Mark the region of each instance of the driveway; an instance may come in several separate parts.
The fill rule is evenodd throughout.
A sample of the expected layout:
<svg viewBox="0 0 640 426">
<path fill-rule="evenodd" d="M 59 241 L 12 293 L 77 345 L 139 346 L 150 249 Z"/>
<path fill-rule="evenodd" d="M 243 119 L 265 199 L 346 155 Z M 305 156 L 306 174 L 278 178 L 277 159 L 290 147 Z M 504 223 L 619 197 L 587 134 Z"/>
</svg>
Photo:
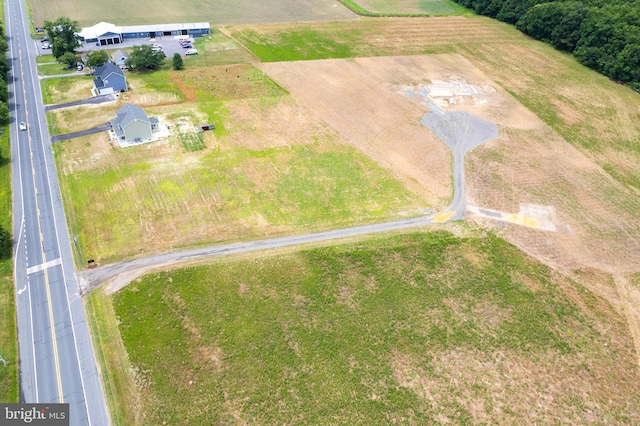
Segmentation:
<svg viewBox="0 0 640 426">
<path fill-rule="evenodd" d="M 95 127 L 81 131 L 58 135 L 51 136 L 51 142 L 57 142 L 83 136 L 102 132 L 111 129 L 111 123 L 106 123 Z"/>
<path fill-rule="evenodd" d="M 60 104 L 45 105 L 45 111 L 48 111 L 63 108 L 81 105 L 96 104 L 111 102 L 116 101 L 118 98 L 116 94 L 109 94 L 105 95 L 102 95 L 78 101 Z"/>
</svg>

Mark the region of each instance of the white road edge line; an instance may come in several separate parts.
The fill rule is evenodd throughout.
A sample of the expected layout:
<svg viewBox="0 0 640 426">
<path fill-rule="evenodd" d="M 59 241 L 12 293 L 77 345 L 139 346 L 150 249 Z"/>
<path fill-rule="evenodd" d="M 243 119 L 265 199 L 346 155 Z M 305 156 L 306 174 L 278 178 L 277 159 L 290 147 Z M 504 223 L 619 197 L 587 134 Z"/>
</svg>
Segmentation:
<svg viewBox="0 0 640 426">
<path fill-rule="evenodd" d="M 91 418 L 89 410 L 81 362 L 78 351 L 75 329 L 75 323 L 70 305 L 68 288 L 64 264 L 61 263 L 62 276 L 65 287 L 67 306 L 71 322 L 71 328 L 79 373 L 87 419 L 89 426 L 91 425 Z M 46 172 L 47 180 L 47 184 L 49 188 L 49 196 L 52 209 L 53 223 L 59 252 L 62 257 L 59 235 L 56 218 L 54 203 L 52 196 L 52 188 L 50 180 L 49 170 L 46 159 L 47 154 L 46 152 L 47 146 L 44 144 L 40 109 L 37 101 L 35 110 L 37 121 L 41 136 L 40 141 Z M 34 88 L 34 96 L 38 96 L 42 99 L 40 80 L 34 81 L 34 74 L 32 68 L 29 74 Z M 89 335 L 89 344 L 92 349 L 94 367 L 97 368 L 95 357 Z M 27 55 L 29 66 L 33 67 L 31 54 Z M 24 3 L 20 3 L 19 9 L 21 14 L 23 14 L 23 7 Z M 25 40 L 30 35 L 26 33 L 26 27 L 23 26 Z M 48 148 L 52 150 L 51 141 L 47 141 Z M 78 289 L 78 297 L 79 295 L 79 287 Z M 24 15 L 23 22 L 25 22 Z M 105 408 L 107 413 L 109 411 Z"/>
</svg>

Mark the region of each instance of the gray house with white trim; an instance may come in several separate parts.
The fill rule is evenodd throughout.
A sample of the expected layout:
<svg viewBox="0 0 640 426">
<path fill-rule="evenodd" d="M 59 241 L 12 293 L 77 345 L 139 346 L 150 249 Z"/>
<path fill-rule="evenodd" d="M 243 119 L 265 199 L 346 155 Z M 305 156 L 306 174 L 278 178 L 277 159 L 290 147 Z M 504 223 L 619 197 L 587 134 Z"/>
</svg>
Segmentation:
<svg viewBox="0 0 640 426">
<path fill-rule="evenodd" d="M 109 62 L 95 69 L 96 78 L 94 80 L 94 88 L 98 95 L 110 94 L 110 93 L 126 91 L 128 88 L 124 74 L 125 73 L 119 67 Z"/>
<path fill-rule="evenodd" d="M 118 141 L 121 146 L 135 145 L 151 141 L 153 137 L 152 133 L 159 131 L 159 125 L 157 117 L 148 117 L 141 107 L 131 104 L 126 104 L 116 111 L 116 118 L 112 119 L 110 123 Z"/>
<path fill-rule="evenodd" d="M 115 64 L 116 66 L 121 67 L 125 66 L 126 59 L 127 60 L 130 56 L 130 54 L 126 51 L 119 49 L 118 50 L 114 52 L 111 56 L 111 62 Z"/>
</svg>

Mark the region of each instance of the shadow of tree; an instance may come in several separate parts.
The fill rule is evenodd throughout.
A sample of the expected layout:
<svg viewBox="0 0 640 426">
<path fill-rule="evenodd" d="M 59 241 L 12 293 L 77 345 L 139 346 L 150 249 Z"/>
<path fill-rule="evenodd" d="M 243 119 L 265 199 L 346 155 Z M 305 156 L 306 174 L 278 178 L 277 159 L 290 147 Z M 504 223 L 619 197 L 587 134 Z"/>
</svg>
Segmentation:
<svg viewBox="0 0 640 426">
<path fill-rule="evenodd" d="M 10 258 L 12 254 L 12 238 L 10 232 L 1 227 L 0 228 L 0 260 L 5 260 Z"/>
</svg>

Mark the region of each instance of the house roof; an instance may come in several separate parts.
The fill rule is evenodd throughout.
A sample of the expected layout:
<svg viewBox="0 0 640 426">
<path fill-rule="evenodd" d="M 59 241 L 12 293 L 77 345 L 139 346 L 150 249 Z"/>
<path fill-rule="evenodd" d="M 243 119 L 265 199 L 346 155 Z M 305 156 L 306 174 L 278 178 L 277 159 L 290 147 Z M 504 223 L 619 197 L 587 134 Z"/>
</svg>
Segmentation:
<svg viewBox="0 0 640 426">
<path fill-rule="evenodd" d="M 121 28 L 113 24 L 105 22 L 101 22 L 91 27 L 82 28 L 79 34 L 82 38 L 87 39 L 95 39 L 109 33 L 118 34 L 122 34 Z"/>
<path fill-rule="evenodd" d="M 117 66 L 109 62 L 108 62 L 103 65 L 96 68 L 95 73 L 96 76 L 104 80 L 108 78 L 111 74 L 115 73 L 119 75 L 124 76 L 124 72 Z"/>
<path fill-rule="evenodd" d="M 113 74 L 121 75 L 124 80 L 124 72 L 117 66 L 109 62 L 95 69 L 95 73 L 94 84 L 97 89 L 105 87 L 105 81 L 108 81 L 109 77 Z M 114 87 L 114 85 L 112 84 L 107 87 Z"/>
<path fill-rule="evenodd" d="M 82 28 L 79 34 L 83 39 L 96 39 L 105 35 L 109 34 L 138 33 L 159 32 L 198 29 L 210 29 L 210 25 L 208 22 L 192 23 L 155 24 L 151 25 L 121 26 L 117 26 L 113 24 L 105 22 L 101 22 L 91 27 Z"/>
<path fill-rule="evenodd" d="M 137 33 L 156 32 L 173 31 L 195 29 L 201 29 L 203 28 L 210 29 L 210 24 L 207 22 L 201 22 L 199 23 L 183 23 L 163 24 L 143 25 L 129 26 L 125 26 L 121 27 L 122 33 Z"/>
<path fill-rule="evenodd" d="M 128 52 L 120 49 L 119 49 L 115 51 L 111 56 L 113 60 L 117 60 L 121 58 L 127 58 L 131 55 Z"/>
<path fill-rule="evenodd" d="M 146 122 L 150 123 L 150 120 L 142 108 L 136 105 L 130 104 L 127 103 L 119 109 L 117 110 L 116 115 L 115 121 L 123 128 L 127 126 L 132 122 L 137 120 Z"/>
<path fill-rule="evenodd" d="M 116 117 L 110 121 L 113 130 L 118 138 L 123 140 L 126 136 L 124 132 L 126 127 L 134 121 L 141 121 L 149 123 L 152 121 L 146 114 L 141 107 L 127 103 L 116 111 Z"/>
</svg>

